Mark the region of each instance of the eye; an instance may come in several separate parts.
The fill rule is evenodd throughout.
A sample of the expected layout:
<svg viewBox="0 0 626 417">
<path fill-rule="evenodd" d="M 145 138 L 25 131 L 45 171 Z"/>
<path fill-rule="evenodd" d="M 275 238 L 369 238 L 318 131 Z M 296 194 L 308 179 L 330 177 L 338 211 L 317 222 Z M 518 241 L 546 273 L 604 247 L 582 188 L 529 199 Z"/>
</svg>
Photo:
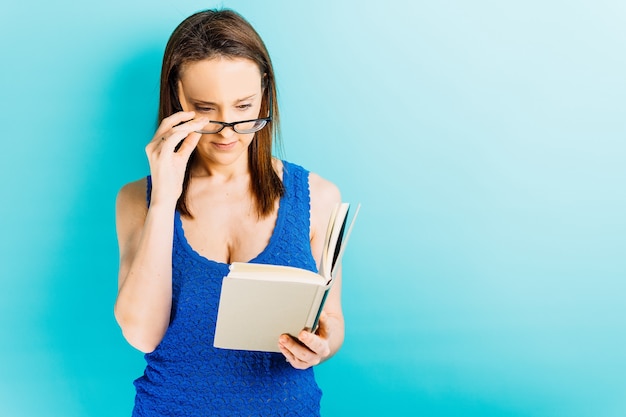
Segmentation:
<svg viewBox="0 0 626 417">
<path fill-rule="evenodd" d="M 209 107 L 199 106 L 201 105 L 195 105 L 194 107 L 195 111 L 205 113 L 209 112 L 213 110 L 213 108 Z"/>
<path fill-rule="evenodd" d="M 240 110 L 246 110 L 252 107 L 252 104 L 248 103 L 246 104 L 241 104 L 236 107 Z"/>
</svg>

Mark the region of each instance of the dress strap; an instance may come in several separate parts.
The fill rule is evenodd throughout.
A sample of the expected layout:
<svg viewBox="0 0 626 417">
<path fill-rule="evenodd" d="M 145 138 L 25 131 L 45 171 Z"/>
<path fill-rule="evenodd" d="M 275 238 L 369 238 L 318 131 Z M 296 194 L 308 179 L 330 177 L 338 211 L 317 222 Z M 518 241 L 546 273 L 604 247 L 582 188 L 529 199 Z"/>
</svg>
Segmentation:
<svg viewBox="0 0 626 417">
<path fill-rule="evenodd" d="M 148 207 L 150 206 L 151 199 L 152 183 L 151 179 L 151 175 L 148 175 L 146 178 L 146 185 L 147 183 L 146 192 L 146 199 Z"/>
</svg>

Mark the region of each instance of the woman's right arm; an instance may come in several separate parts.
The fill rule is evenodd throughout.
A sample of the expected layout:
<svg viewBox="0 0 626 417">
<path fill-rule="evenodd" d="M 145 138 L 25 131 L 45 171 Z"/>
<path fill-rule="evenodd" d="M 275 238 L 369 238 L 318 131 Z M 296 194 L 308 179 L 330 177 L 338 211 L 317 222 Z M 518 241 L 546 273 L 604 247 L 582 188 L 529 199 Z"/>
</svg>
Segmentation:
<svg viewBox="0 0 626 417">
<path fill-rule="evenodd" d="M 149 210 L 146 209 L 146 181 L 142 180 L 124 186 L 119 192 L 116 203 L 117 230 L 120 253 L 120 263 L 118 281 L 118 295 L 115 305 L 115 316 L 127 341 L 134 347 L 143 352 L 152 352 L 160 342 L 169 324 L 172 294 L 171 273 L 171 263 L 173 232 L 173 216 L 175 204 L 155 206 L 151 205 Z"/>
<path fill-rule="evenodd" d="M 116 319 L 126 340 L 134 347 L 143 352 L 151 352 L 158 346 L 169 326 L 172 297 L 172 250 L 175 206 L 182 189 L 184 174 L 189 158 L 201 135 L 193 132 L 207 124 L 207 119 L 192 119 L 195 114 L 181 112 L 163 120 L 153 139 L 146 147 L 152 178 L 151 202 L 148 209 L 146 201 L 146 181 L 142 180 L 127 184 L 118 193 L 116 204 L 116 225 L 120 257 L 118 281 L 118 294 L 114 310 Z M 174 148 L 184 139 L 183 143 L 175 153 Z"/>
</svg>

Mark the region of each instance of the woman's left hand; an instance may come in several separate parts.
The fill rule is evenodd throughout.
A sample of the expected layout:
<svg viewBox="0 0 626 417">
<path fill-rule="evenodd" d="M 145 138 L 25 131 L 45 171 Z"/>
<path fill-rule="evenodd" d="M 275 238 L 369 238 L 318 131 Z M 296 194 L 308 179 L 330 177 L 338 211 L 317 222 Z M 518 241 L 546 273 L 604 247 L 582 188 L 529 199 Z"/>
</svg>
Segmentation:
<svg viewBox="0 0 626 417">
<path fill-rule="evenodd" d="M 329 337 L 328 315 L 322 311 L 319 322 L 319 326 L 317 332 L 313 333 L 304 330 L 300 332 L 297 340 L 289 335 L 285 334 L 281 335 L 279 339 L 279 348 L 287 360 L 294 368 L 301 369 L 305 369 L 317 365 L 330 356 L 331 352 Z"/>
</svg>

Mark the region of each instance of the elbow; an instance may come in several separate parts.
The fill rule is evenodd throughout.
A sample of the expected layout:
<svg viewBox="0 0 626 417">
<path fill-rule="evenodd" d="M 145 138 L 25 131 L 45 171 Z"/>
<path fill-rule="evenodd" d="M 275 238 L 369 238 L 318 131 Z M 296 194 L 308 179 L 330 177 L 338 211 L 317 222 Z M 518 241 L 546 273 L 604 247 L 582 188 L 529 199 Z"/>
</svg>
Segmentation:
<svg viewBox="0 0 626 417">
<path fill-rule="evenodd" d="M 122 333 L 127 341 L 132 347 L 145 354 L 149 354 L 156 350 L 159 343 L 154 341 L 147 338 L 139 332 L 122 329 Z"/>
<path fill-rule="evenodd" d="M 145 354 L 153 352 L 158 346 L 164 334 L 164 331 L 159 335 L 148 330 L 148 326 L 140 324 L 119 312 L 116 305 L 114 312 L 116 320 L 126 341 L 134 348 Z"/>
</svg>

